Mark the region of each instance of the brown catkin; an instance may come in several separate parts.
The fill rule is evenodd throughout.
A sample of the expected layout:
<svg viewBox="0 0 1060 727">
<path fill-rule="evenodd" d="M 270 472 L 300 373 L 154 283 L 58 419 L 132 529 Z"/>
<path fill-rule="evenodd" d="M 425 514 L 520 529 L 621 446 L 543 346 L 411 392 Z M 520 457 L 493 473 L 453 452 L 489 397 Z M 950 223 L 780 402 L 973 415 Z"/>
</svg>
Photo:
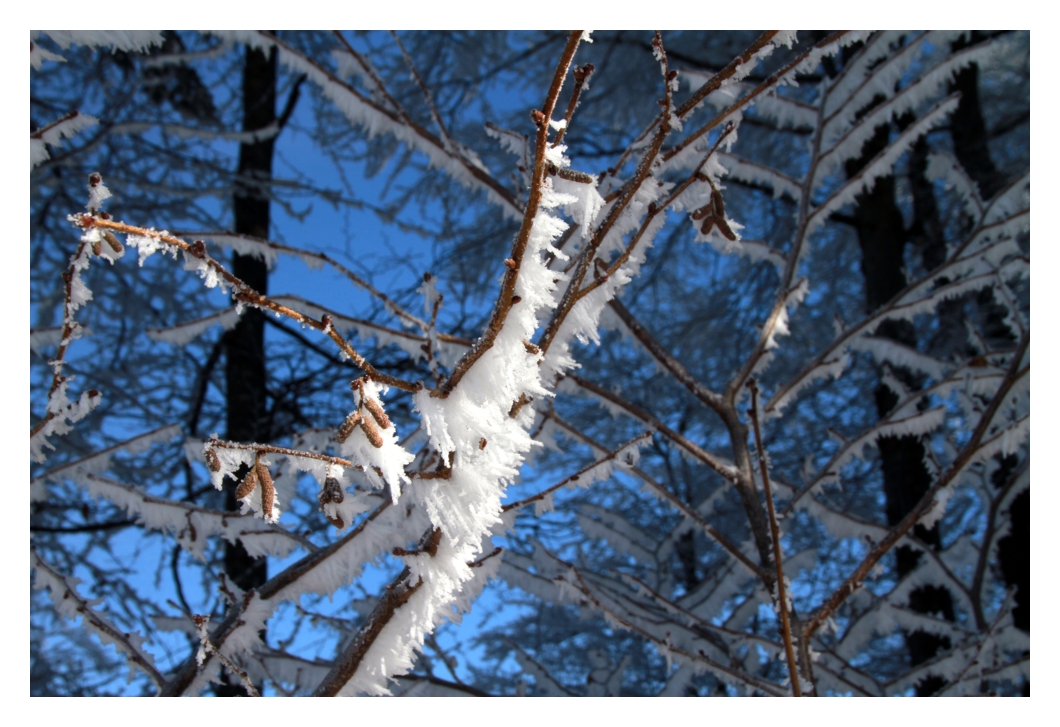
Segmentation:
<svg viewBox="0 0 1060 727">
<path fill-rule="evenodd" d="M 93 241 L 91 246 L 93 251 L 94 255 L 99 256 L 102 254 L 102 248 L 101 244 L 99 240 Z"/>
<path fill-rule="evenodd" d="M 265 518 L 271 517 L 275 498 L 275 490 L 272 479 L 267 467 L 260 461 L 256 463 L 255 468 L 261 488 L 262 513 Z"/>
<path fill-rule="evenodd" d="M 215 473 L 221 471 L 221 464 L 216 452 L 212 449 L 206 449 L 204 452 L 204 457 L 207 465 L 210 471 Z"/>
<path fill-rule="evenodd" d="M 336 437 L 336 441 L 340 444 L 345 442 L 358 424 L 361 418 L 360 413 L 355 411 L 348 415 L 338 429 Z"/>
<path fill-rule="evenodd" d="M 360 425 L 370 443 L 376 448 L 382 448 L 383 444 L 383 440 L 372 418 L 366 418 L 362 417 L 360 421 Z"/>
<path fill-rule="evenodd" d="M 115 253 L 122 254 L 123 247 L 114 234 L 109 231 L 105 230 L 101 233 L 104 239 Z"/>
<path fill-rule="evenodd" d="M 720 217 L 715 220 L 720 232 L 730 241 L 736 241 L 736 236 L 727 222 L 724 217 Z"/>
<path fill-rule="evenodd" d="M 370 398 L 366 398 L 364 402 L 365 406 L 382 429 L 388 429 L 391 424 L 386 414 L 383 410 L 381 405 L 377 400 Z"/>
<path fill-rule="evenodd" d="M 713 203 L 715 214 L 722 218 L 725 217 L 724 201 L 720 191 L 713 187 L 711 198 Z"/>
<path fill-rule="evenodd" d="M 251 468 L 236 489 L 235 496 L 237 500 L 245 498 L 251 494 L 258 485 L 258 476 L 255 468 Z"/>
</svg>

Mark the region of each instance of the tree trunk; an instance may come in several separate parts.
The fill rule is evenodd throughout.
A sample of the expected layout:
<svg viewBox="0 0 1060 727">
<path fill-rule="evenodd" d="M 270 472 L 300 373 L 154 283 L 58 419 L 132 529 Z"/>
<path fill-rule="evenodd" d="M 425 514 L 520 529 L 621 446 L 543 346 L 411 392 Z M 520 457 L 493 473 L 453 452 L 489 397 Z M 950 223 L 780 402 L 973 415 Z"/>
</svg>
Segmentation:
<svg viewBox="0 0 1060 727">
<path fill-rule="evenodd" d="M 858 196 L 853 222 L 862 252 L 862 268 L 866 289 L 866 309 L 871 313 L 882 306 L 907 285 L 904 269 L 904 249 L 909 236 L 895 197 L 893 175 L 877 181 L 872 189 Z M 878 440 L 886 501 L 887 523 L 893 526 L 902 520 L 927 491 L 932 479 L 924 465 L 925 449 L 919 436 L 886 436 Z M 925 585 L 910 593 L 909 609 L 921 613 L 941 612 L 949 621 L 954 619 L 952 595 L 945 587 Z M 906 634 L 906 644 L 912 665 L 923 663 L 950 646 L 949 639 L 921 631 Z M 849 161 L 846 166 L 848 177 L 855 174 L 888 144 L 889 126 L 880 126 L 860 157 Z M 909 321 L 886 321 L 876 334 L 916 349 L 916 333 Z M 917 567 L 921 554 L 913 548 L 900 547 L 896 549 L 897 575 L 900 580 Z M 898 394 L 882 383 L 874 390 L 878 416 L 885 417 L 898 403 Z M 937 524 L 929 529 L 917 524 L 914 535 L 930 547 L 940 547 L 940 535 Z M 932 694 L 946 684 L 940 677 L 928 676 L 917 685 L 917 695 Z M 893 373 L 911 390 L 919 389 L 922 382 L 908 370 L 896 368 Z M 931 224 L 921 219 L 920 229 L 931 229 Z M 921 199 L 921 209 L 928 205 Z"/>
<path fill-rule="evenodd" d="M 266 366 L 264 339 L 264 314 L 258 309 L 246 309 L 226 338 L 227 436 L 230 440 L 248 442 L 269 440 L 267 411 Z M 271 177 L 274 140 L 270 139 L 240 145 L 236 191 L 233 202 L 236 232 L 268 239 L 270 224 L 270 203 L 267 190 L 262 187 Z M 243 131 L 257 131 L 276 121 L 276 103 L 277 58 L 274 48 L 267 57 L 261 50 L 247 48 L 243 78 Z M 266 558 L 252 558 L 240 542 L 225 544 L 225 573 L 232 582 L 244 591 L 262 586 L 267 580 Z M 261 294 L 267 293 L 268 269 L 264 259 L 235 253 L 232 262 L 233 273 Z M 216 687 L 217 696 L 247 696 L 244 687 L 237 681 Z M 233 487 L 226 492 L 226 510 L 238 510 Z"/>
<path fill-rule="evenodd" d="M 988 136 L 979 95 L 979 68 L 973 64 L 955 76 L 950 89 L 961 92 L 961 100 L 951 120 L 951 131 L 955 156 L 977 185 L 984 201 L 990 199 L 1005 187 L 1007 181 L 992 162 L 987 143 Z M 999 569 L 1006 584 L 1015 589 L 1013 619 L 1016 626 L 1029 633 L 1030 525 L 1029 490 L 1025 490 L 1013 500 L 1008 512 L 1011 525 L 1009 533 L 998 542 Z M 994 298 L 991 290 L 985 290 L 976 298 L 981 316 L 982 327 L 988 344 L 999 348 L 1015 344 L 1015 339 L 1003 323 L 1004 311 Z M 1000 489 L 1019 464 L 1017 456 L 998 458 L 998 468 L 992 476 L 993 484 Z M 969 37 L 953 44 L 954 51 L 985 40 L 981 32 L 972 32 Z M 1024 696 L 1029 696 L 1029 680 L 1023 687 Z"/>
</svg>

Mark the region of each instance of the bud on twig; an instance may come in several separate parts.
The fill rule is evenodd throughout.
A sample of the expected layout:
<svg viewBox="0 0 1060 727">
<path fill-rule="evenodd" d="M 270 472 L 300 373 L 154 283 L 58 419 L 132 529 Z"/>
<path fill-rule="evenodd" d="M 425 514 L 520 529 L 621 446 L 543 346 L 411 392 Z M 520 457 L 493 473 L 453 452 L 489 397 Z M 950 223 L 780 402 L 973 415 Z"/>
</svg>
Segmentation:
<svg viewBox="0 0 1060 727">
<path fill-rule="evenodd" d="M 344 493 L 340 482 L 336 479 L 332 477 L 328 477 L 325 481 L 324 487 L 318 495 L 318 499 L 322 512 L 326 504 L 335 503 L 341 503 L 344 499 Z M 325 512 L 325 515 L 329 522 L 340 529 L 346 526 L 342 518 L 336 515 L 330 515 Z"/>
<path fill-rule="evenodd" d="M 318 496 L 321 506 L 328 503 L 341 503 L 344 499 L 344 493 L 340 483 L 335 477 L 326 478 L 324 486 Z"/>
</svg>

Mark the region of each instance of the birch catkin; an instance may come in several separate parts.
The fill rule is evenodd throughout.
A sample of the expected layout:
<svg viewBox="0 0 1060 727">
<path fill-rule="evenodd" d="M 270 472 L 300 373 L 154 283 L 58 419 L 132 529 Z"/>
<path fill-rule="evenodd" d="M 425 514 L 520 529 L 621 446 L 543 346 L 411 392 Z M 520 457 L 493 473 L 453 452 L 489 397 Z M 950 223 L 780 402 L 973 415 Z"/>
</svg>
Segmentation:
<svg viewBox="0 0 1060 727">
<path fill-rule="evenodd" d="M 391 425 L 390 421 L 379 402 L 375 399 L 366 397 L 364 401 L 364 405 L 368 409 L 372 416 L 382 429 L 388 429 Z"/>
<path fill-rule="evenodd" d="M 383 440 L 379 432 L 375 422 L 372 417 L 362 417 L 359 423 L 370 443 L 376 448 L 382 448 L 383 444 Z"/>
<path fill-rule="evenodd" d="M 258 485 L 258 477 L 256 467 L 252 467 L 247 473 L 236 489 L 235 496 L 237 500 L 242 499 L 250 495 Z"/>
<path fill-rule="evenodd" d="M 339 428 L 336 437 L 336 441 L 340 444 L 344 443 L 348 438 L 360 421 L 362 415 L 356 411 L 348 415 Z"/>
<path fill-rule="evenodd" d="M 275 498 L 275 490 L 273 481 L 267 467 L 260 461 L 255 464 L 254 470 L 257 472 L 257 478 L 261 487 L 262 514 L 266 518 L 271 517 Z"/>
</svg>

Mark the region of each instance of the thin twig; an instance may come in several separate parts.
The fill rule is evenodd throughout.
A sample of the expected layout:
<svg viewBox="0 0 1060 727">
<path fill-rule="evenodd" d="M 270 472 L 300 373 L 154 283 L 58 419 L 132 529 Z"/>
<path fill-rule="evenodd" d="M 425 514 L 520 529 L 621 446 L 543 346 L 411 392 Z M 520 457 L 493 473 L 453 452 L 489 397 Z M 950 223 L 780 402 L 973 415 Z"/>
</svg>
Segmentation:
<svg viewBox="0 0 1060 727">
<path fill-rule="evenodd" d="M 748 412 L 752 421 L 758 457 L 758 462 L 764 488 L 773 544 L 773 556 L 776 572 L 777 607 L 782 623 L 782 631 L 793 695 L 797 697 L 801 696 L 797 665 L 793 647 L 783 569 L 783 556 L 780 538 L 780 532 L 776 517 L 765 454 L 757 412 L 758 400 L 758 389 L 756 381 L 752 378 L 748 383 L 752 399 L 751 406 Z"/>
<path fill-rule="evenodd" d="M 663 162 L 668 161 L 694 143 L 705 134 L 719 125 L 730 116 L 750 103 L 761 94 L 773 87 L 788 73 L 809 57 L 812 52 L 825 47 L 845 35 L 850 31 L 837 31 L 820 41 L 783 67 L 746 95 L 728 107 L 698 129 L 687 136 L 678 144 L 663 155 Z"/>
<path fill-rule="evenodd" d="M 579 569 L 572 564 L 546 551 L 549 557 L 568 568 L 570 573 L 574 574 L 579 582 L 569 584 L 580 592 L 603 613 L 607 614 L 624 627 L 663 648 L 687 659 L 704 663 L 712 669 L 722 672 L 748 685 L 775 696 L 784 695 L 775 685 L 745 672 L 729 667 L 710 658 L 700 650 L 696 653 L 685 650 L 668 643 L 650 632 L 616 613 L 602 604 L 585 582 Z"/>
<path fill-rule="evenodd" d="M 399 49 L 408 68 L 414 80 L 420 89 L 433 120 L 439 129 L 446 147 L 453 151 L 455 146 L 433 101 L 432 96 L 426 84 L 418 72 L 415 65 L 400 39 L 395 31 L 389 31 Z"/>
<path fill-rule="evenodd" d="M 574 82 L 571 95 L 566 113 L 563 120 L 563 125 L 559 130 L 552 144 L 554 147 L 559 145 L 562 141 L 569 126 L 579 102 L 581 94 L 595 70 L 594 64 L 585 64 L 587 65 L 577 67 L 573 70 Z"/>
<path fill-rule="evenodd" d="M 199 631 L 199 636 L 201 644 L 205 652 L 213 654 L 230 671 L 239 677 L 249 696 L 256 697 L 261 696 L 246 671 L 240 668 L 213 645 L 210 640 L 206 629 L 209 621 L 209 617 L 197 614 L 192 618 Z"/>
<path fill-rule="evenodd" d="M 723 140 L 734 130 L 735 126 L 730 123 L 716 141 L 710 150 L 684 181 L 677 185 L 663 202 L 649 204 L 648 211 L 640 226 L 620 255 L 594 281 L 578 291 L 575 297 L 575 303 L 583 298 L 608 281 L 629 259 L 656 217 L 668 210 L 693 183 L 701 180 L 701 171 Z"/>
<path fill-rule="evenodd" d="M 768 586 L 772 583 L 772 575 L 755 563 L 742 552 L 739 547 L 707 521 L 692 507 L 673 494 L 670 490 L 638 467 L 634 466 L 629 470 L 687 517 L 692 520 L 710 537 Z M 590 437 L 557 415 L 553 410 L 546 415 L 557 425 L 595 450 L 600 451 L 605 449 Z"/>
<path fill-rule="evenodd" d="M 728 480 L 735 481 L 740 477 L 739 471 L 730 463 L 723 462 L 720 458 L 707 452 L 665 424 L 661 419 L 603 387 L 576 374 L 568 373 L 564 376 L 577 383 L 581 388 L 625 409 L 631 415 L 652 427 L 657 431 L 673 441 L 680 447 Z"/>
<path fill-rule="evenodd" d="M 79 275 L 78 263 L 87 250 L 88 242 L 82 240 L 79 244 L 75 253 L 71 258 L 69 267 L 62 275 L 64 282 L 64 294 L 62 336 L 55 358 L 49 362 L 53 370 L 53 377 L 48 396 L 48 406 L 44 418 L 30 429 L 30 437 L 34 436 L 60 413 L 51 410 L 51 402 L 52 398 L 66 379 L 62 374 L 66 353 L 70 344 L 74 339 L 74 334 L 81 328 L 74 319 L 74 308 L 72 300 L 72 288 L 75 277 Z M 84 215 L 90 219 L 95 219 L 88 215 Z"/>
<path fill-rule="evenodd" d="M 258 598 L 265 600 L 270 599 L 292 584 L 311 573 L 319 566 L 326 564 L 330 558 L 363 533 L 369 524 L 390 507 L 391 501 L 388 497 L 358 526 L 334 543 L 310 553 L 271 578 L 258 589 Z M 180 696 L 189 688 L 199 672 L 199 667 L 193 654 L 175 673 L 162 691 L 161 696 Z M 246 604 L 238 604 L 228 610 L 224 620 L 211 636 L 212 643 L 219 648 L 231 634 L 235 632 L 243 623 L 242 616 Z"/>
<path fill-rule="evenodd" d="M 175 237 L 190 237 L 194 239 L 229 238 L 238 238 L 280 253 L 288 254 L 302 259 L 311 258 L 319 261 L 331 267 L 351 281 L 355 286 L 365 291 L 382 302 L 386 310 L 405 321 L 425 330 L 427 326 L 426 322 L 405 310 L 391 298 L 360 276 L 325 253 L 297 248 L 246 234 L 223 231 L 187 231 L 179 230 L 170 232 Z"/>
<path fill-rule="evenodd" d="M 253 451 L 259 453 L 272 453 L 281 454 L 288 457 L 296 457 L 314 459 L 350 468 L 359 467 L 351 461 L 338 457 L 307 451 L 298 450 L 266 444 L 232 442 L 215 439 L 211 439 L 206 442 L 206 446 L 237 450 Z"/>
<path fill-rule="evenodd" d="M 579 291 L 599 247 L 630 204 L 639 189 L 652 175 L 656 160 L 671 130 L 670 117 L 672 98 L 664 48 L 658 32 L 653 43 L 659 52 L 664 75 L 664 106 L 656 132 L 649 148 L 642 158 L 632 178 L 621 188 L 616 202 L 611 206 L 607 216 L 600 226 L 592 232 L 589 241 L 577 259 L 577 263 L 562 297 L 541 337 L 539 345 L 542 352 L 547 352 L 559 331 L 562 324 L 579 299 Z"/>
<path fill-rule="evenodd" d="M 331 325 L 288 308 L 259 293 L 231 273 L 220 263 L 207 254 L 203 244 L 190 244 L 172 235 L 109 220 L 104 220 L 88 215 L 80 215 L 77 224 L 86 229 L 93 227 L 114 230 L 127 235 L 136 235 L 153 238 L 184 251 L 202 260 L 236 290 L 234 297 L 239 302 L 283 315 L 311 328 L 321 331 L 335 342 L 346 356 L 375 380 L 408 392 L 416 392 L 423 388 L 420 382 L 409 382 L 380 372 L 350 345 Z"/>
<path fill-rule="evenodd" d="M 540 501 L 552 493 L 565 486 L 579 481 L 581 477 L 600 465 L 616 459 L 621 451 L 627 448 L 638 444 L 645 440 L 650 440 L 653 432 L 645 432 L 621 445 L 603 457 L 586 466 L 559 482 L 532 496 L 503 506 L 501 511 L 506 512 L 513 509 L 519 509 L 533 502 Z"/>
<path fill-rule="evenodd" d="M 971 462 L 982 444 L 987 431 L 1011 388 L 1021 377 L 1029 375 L 1030 365 L 1020 368 L 1025 353 L 1029 347 L 1029 332 L 1022 339 L 1014 354 L 1005 378 L 981 417 L 979 423 L 969 440 L 950 467 L 943 473 L 902 520 L 889 531 L 887 535 L 869 551 L 858 566 L 844 581 L 805 621 L 802 630 L 802 639 L 810 638 L 820 626 L 861 584 L 875 565 L 934 506 L 936 495 L 955 480 Z"/>
<path fill-rule="evenodd" d="M 63 594 L 53 594 L 56 600 L 70 599 L 76 606 L 76 610 L 86 622 L 102 634 L 113 640 L 120 650 L 124 652 L 129 660 L 142 669 L 152 680 L 161 691 L 166 685 L 166 680 L 154 665 L 147 654 L 134 643 L 132 635 L 117 628 L 92 608 L 92 603 L 81 597 L 66 576 L 57 571 L 38 554 L 35 545 L 31 542 L 30 546 L 34 561 L 33 567 L 47 573 L 49 578 L 62 584 L 67 588 Z"/>
</svg>

